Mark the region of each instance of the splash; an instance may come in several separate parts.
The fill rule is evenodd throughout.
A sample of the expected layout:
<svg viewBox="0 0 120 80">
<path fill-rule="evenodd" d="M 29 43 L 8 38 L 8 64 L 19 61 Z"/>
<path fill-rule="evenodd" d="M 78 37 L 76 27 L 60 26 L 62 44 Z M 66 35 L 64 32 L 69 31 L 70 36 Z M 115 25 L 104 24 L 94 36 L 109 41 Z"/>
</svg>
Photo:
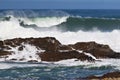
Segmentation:
<svg viewBox="0 0 120 80">
<path fill-rule="evenodd" d="M 21 46 L 13 47 L 10 46 L 8 47 L 12 49 L 8 50 L 8 51 L 12 52 L 12 54 L 7 56 L 7 57 L 4 58 L 6 62 L 7 61 L 11 61 L 9 60 L 13 61 L 11 60 L 15 61 L 13 60 L 18 61 L 22 61 L 23 62 L 24 61 L 25 62 L 33 60 L 38 62 L 42 61 L 41 60 L 38 54 L 39 53 L 41 53 L 45 51 L 46 50 L 38 49 L 36 47 L 29 44 L 26 44 L 22 43 Z M 21 49 L 20 50 L 20 48 L 21 48 Z"/>
</svg>

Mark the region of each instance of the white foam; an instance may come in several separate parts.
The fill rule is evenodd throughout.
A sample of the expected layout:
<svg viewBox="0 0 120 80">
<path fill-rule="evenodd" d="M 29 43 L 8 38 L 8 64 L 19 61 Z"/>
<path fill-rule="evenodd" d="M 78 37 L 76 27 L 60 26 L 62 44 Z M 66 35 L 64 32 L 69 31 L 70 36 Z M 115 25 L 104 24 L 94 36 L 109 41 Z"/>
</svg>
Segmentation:
<svg viewBox="0 0 120 80">
<path fill-rule="evenodd" d="M 29 44 L 22 44 L 23 47 L 24 45 L 23 50 L 19 50 L 18 48 L 20 47 L 18 46 L 14 48 L 15 47 L 9 47 L 12 49 L 8 50 L 12 52 L 12 55 L 10 55 L 6 58 L 4 59 L 7 61 L 14 59 L 17 59 L 15 61 L 26 61 L 35 60 L 39 62 L 41 61 L 40 57 L 36 54 L 39 53 L 46 51 L 45 50 L 37 49 L 36 47 Z M 21 59 L 22 59 L 23 60 L 21 60 Z"/>
<path fill-rule="evenodd" d="M 75 59 L 66 59 L 68 60 L 57 61 L 59 62 L 54 62 L 54 64 L 56 64 L 64 66 L 80 66 L 78 65 L 83 66 L 84 66 L 84 68 L 98 67 L 107 66 L 112 66 L 116 68 L 114 69 L 119 69 L 120 71 L 120 62 L 119 64 L 120 60 L 120 59 L 99 59 L 99 61 L 94 62 L 82 61 Z M 76 60 L 77 60 L 77 61 L 76 62 Z"/>
<path fill-rule="evenodd" d="M 18 63 L 14 62 L 14 63 L 7 62 L 9 63 L 0 62 L 0 69 L 7 69 L 15 67 L 31 67 L 38 66 L 36 67 L 41 66 L 39 67 L 44 66 L 51 67 L 66 66 L 84 66 L 82 67 L 86 68 L 99 67 L 97 68 L 105 66 L 107 67 L 108 66 L 114 67 L 114 69 L 116 69 L 120 70 L 120 62 L 119 64 L 120 60 L 120 59 L 99 59 L 102 61 L 90 62 L 86 61 L 82 61 L 75 59 L 66 59 L 68 60 L 63 60 L 56 62 L 51 62 L 53 63 L 49 62 L 42 62 L 41 64 L 35 63 L 37 64 L 33 63 L 35 64 L 31 63 L 24 63 L 18 62 L 20 63 L 16 62 Z"/>
<path fill-rule="evenodd" d="M 45 17 L 41 18 L 43 17 L 30 19 L 26 18 L 20 18 L 23 22 L 24 20 L 24 23 L 29 25 L 34 24 L 38 26 L 39 27 L 49 27 L 61 24 L 62 23 L 67 21 L 68 16 L 64 17 Z"/>
<path fill-rule="evenodd" d="M 61 43 L 66 44 L 73 44 L 77 42 L 85 42 L 94 41 L 98 43 L 105 44 L 109 45 L 112 49 L 118 52 L 120 52 L 120 46 L 119 39 L 120 41 L 119 33 L 120 35 L 120 30 L 114 30 L 111 32 L 102 32 L 98 31 L 88 32 L 81 31 L 75 32 L 70 32 L 60 33 L 58 32 L 57 34 L 53 34 Z"/>
<path fill-rule="evenodd" d="M 35 67 L 42 66 L 46 66 L 48 64 L 34 64 L 36 63 L 32 64 L 34 63 L 29 63 L 17 62 L 0 62 L 0 69 L 7 69 L 11 68 L 20 67 L 24 69 L 23 67 Z"/>
<path fill-rule="evenodd" d="M 84 54 L 88 56 L 93 58 L 93 59 L 97 60 L 96 57 L 89 53 L 84 52 Z"/>
<path fill-rule="evenodd" d="M 17 37 L 21 37 L 23 38 L 27 37 L 31 37 L 37 34 L 39 34 L 39 32 L 38 32 L 32 28 L 27 29 L 23 27 L 20 26 L 18 21 L 14 19 L 13 21 L 13 19 L 10 21 L 1 21 L 0 24 L 0 38 L 3 39 L 9 39 Z M 17 36 L 17 35 L 18 35 L 19 36 Z"/>
<path fill-rule="evenodd" d="M 59 52 L 69 52 L 71 50 L 59 50 Z"/>
<path fill-rule="evenodd" d="M 89 53 L 84 52 L 80 50 L 75 50 L 78 52 L 81 54 L 81 53 L 87 55 L 87 56 L 93 58 L 91 59 L 97 60 L 96 57 Z"/>
</svg>

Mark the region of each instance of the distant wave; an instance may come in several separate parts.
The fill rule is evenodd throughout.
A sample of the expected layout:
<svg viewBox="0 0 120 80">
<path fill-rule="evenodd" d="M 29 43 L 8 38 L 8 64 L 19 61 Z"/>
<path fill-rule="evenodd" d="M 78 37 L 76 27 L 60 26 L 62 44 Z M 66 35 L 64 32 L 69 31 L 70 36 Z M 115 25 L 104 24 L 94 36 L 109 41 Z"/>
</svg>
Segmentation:
<svg viewBox="0 0 120 80">
<path fill-rule="evenodd" d="M 56 25 L 60 28 L 61 26 L 61 28 L 69 31 L 73 31 L 84 30 L 84 31 L 95 30 L 107 31 L 111 31 L 115 29 L 120 29 L 120 19 L 110 18 L 101 18 L 87 17 L 83 17 L 73 16 L 75 17 L 71 17 L 67 18 L 67 21 L 60 24 L 61 25 Z"/>
<path fill-rule="evenodd" d="M 11 17 L 18 21 L 19 20 L 23 21 L 25 24 L 30 25 L 36 25 L 38 27 L 49 27 L 53 26 L 58 25 L 66 21 L 69 16 L 69 14 L 61 10 L 39 10 L 41 11 L 37 10 L 0 10 L 0 20 L 4 20 L 5 16 L 6 17 L 12 16 Z"/>
<path fill-rule="evenodd" d="M 67 16 L 65 17 L 48 17 L 34 18 L 29 18 L 31 19 L 25 18 L 20 19 L 23 21 L 24 21 L 25 24 L 30 25 L 34 24 L 35 25 L 38 27 L 49 27 L 58 25 L 63 23 L 64 21 L 65 23 L 68 17 Z"/>
<path fill-rule="evenodd" d="M 120 29 L 120 19 L 112 18 L 104 18 L 88 17 L 72 16 L 55 17 L 37 17 L 33 18 L 21 17 L 15 17 L 12 15 L 8 15 L 6 16 L 11 16 L 12 21 L 16 21 L 15 20 L 19 22 L 20 24 L 19 20 L 24 22 L 24 24 L 26 24 L 29 28 L 29 25 L 34 25 L 38 27 L 55 27 L 59 29 L 63 29 L 64 31 L 68 30 L 66 31 L 75 31 L 82 30 L 86 31 L 95 30 L 107 31 L 111 31 L 116 29 Z M 1 21 L 3 19 L 2 17 Z"/>
<path fill-rule="evenodd" d="M 110 31 L 117 29 L 120 29 L 120 19 L 113 16 L 113 18 L 102 17 L 85 16 L 83 17 L 84 16 L 70 14 L 68 10 L 68 12 L 64 10 L 0 10 L 0 20 L 4 20 L 2 19 L 7 16 L 11 16 L 14 20 L 19 21 L 19 20 L 23 21 L 25 25 L 27 25 L 28 28 L 30 24 L 31 25 L 34 25 L 31 27 L 52 27 L 56 28 L 61 29 L 64 31 L 77 31 L 81 30 L 88 31 L 93 30 Z"/>
</svg>

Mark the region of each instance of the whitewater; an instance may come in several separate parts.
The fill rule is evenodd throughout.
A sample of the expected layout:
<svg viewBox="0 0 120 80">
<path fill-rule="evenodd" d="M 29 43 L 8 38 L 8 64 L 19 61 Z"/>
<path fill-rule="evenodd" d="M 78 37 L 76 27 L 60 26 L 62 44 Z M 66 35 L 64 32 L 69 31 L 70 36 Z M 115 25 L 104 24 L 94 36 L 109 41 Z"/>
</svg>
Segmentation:
<svg viewBox="0 0 120 80">
<path fill-rule="evenodd" d="M 104 32 L 97 29 L 98 28 L 93 28 L 92 30 L 88 31 L 79 30 L 75 32 L 73 31 L 63 31 L 62 29 L 58 29 L 57 27 L 53 27 L 54 24 L 54 26 L 58 26 L 56 25 L 63 23 L 67 21 L 68 17 L 54 18 L 49 18 L 42 20 L 40 19 L 36 21 L 40 23 L 38 24 L 42 26 L 42 29 L 39 25 L 40 28 L 35 29 L 34 27 L 30 27 L 28 26 L 24 27 L 19 24 L 18 18 L 12 17 L 10 21 L 0 21 L 0 38 L 1 40 L 17 38 L 22 37 L 20 38 L 24 38 L 35 37 L 33 38 L 42 37 L 54 37 L 59 40 L 62 44 L 73 44 L 77 42 L 85 42 L 94 41 L 98 43 L 105 44 L 109 45 L 114 51 L 120 52 L 120 47 L 119 47 L 120 45 L 119 40 L 120 38 L 118 37 L 120 33 L 120 30 L 116 29 L 115 29 L 111 31 Z M 43 30 L 44 26 L 46 29 L 46 25 L 43 24 L 45 23 L 47 24 L 47 28 L 49 26 L 50 29 L 47 29 Z M 29 20 L 28 23 L 26 22 L 29 26 Z M 48 24 L 46 23 L 50 22 L 50 24 Z M 25 21 L 27 21 L 26 19 Z M 52 26 L 53 28 L 51 28 Z M 53 21 L 53 24 L 52 23 Z"/>
</svg>

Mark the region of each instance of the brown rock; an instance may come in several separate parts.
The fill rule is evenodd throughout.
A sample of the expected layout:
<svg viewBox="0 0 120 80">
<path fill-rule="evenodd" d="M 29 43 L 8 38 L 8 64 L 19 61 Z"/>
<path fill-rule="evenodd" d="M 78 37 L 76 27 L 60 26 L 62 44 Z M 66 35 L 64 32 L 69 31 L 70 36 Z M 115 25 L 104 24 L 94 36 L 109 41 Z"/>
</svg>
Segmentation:
<svg viewBox="0 0 120 80">
<path fill-rule="evenodd" d="M 20 51 L 22 51 L 24 48 L 24 46 L 21 46 L 17 49 Z"/>
<path fill-rule="evenodd" d="M 22 59 L 18 59 L 21 61 L 25 60 L 25 58 L 20 58 Z"/>
<path fill-rule="evenodd" d="M 72 47 L 65 45 L 61 45 L 59 48 L 59 50 L 72 50 Z"/>
<path fill-rule="evenodd" d="M 36 60 L 30 60 L 27 62 L 39 62 Z"/>
<path fill-rule="evenodd" d="M 11 53 L 7 51 L 1 51 L 0 49 L 0 56 L 10 55 Z"/>
<path fill-rule="evenodd" d="M 3 46 L 3 41 L 0 41 L 0 47 Z"/>
<path fill-rule="evenodd" d="M 70 46 L 77 50 L 81 50 L 85 52 L 90 53 L 97 58 L 120 58 L 120 54 L 113 51 L 108 45 L 98 44 L 94 42 L 79 42 L 73 45 L 68 45 Z"/>
<path fill-rule="evenodd" d="M 5 45 L 9 45 L 13 47 L 19 46 L 23 43 L 26 44 L 30 44 L 36 46 L 36 47 L 44 49 L 48 51 L 55 51 L 61 44 L 59 41 L 52 37 L 47 37 L 43 38 L 29 38 L 21 39 L 23 38 L 18 38 L 7 40 L 4 41 Z M 20 48 L 20 50 L 21 50 L 21 49 Z"/>
<path fill-rule="evenodd" d="M 0 56 L 7 55 L 9 55 L 13 52 L 7 51 L 11 49 L 10 47 L 19 47 L 18 50 L 21 51 L 24 49 L 24 45 L 22 44 L 29 44 L 34 46 L 39 49 L 45 50 L 45 52 L 37 53 L 39 52 L 35 53 L 38 54 L 44 62 L 45 61 L 57 61 L 61 60 L 68 59 L 76 58 L 83 61 L 86 60 L 90 61 L 94 61 L 94 59 L 93 58 L 88 56 L 83 53 L 86 52 L 91 54 L 97 58 L 120 58 L 120 54 L 113 51 L 108 45 L 98 44 L 94 42 L 79 42 L 75 44 L 69 45 L 62 45 L 59 41 L 52 37 L 47 37 L 43 38 L 19 38 L 4 40 L 5 41 L 0 41 Z M 84 52 L 78 52 L 78 50 L 82 50 Z"/>
<path fill-rule="evenodd" d="M 13 58 L 9 60 L 11 60 L 14 61 L 18 59 Z"/>
<path fill-rule="evenodd" d="M 54 52 L 56 53 L 52 52 L 46 52 L 42 54 L 39 54 L 39 56 L 40 56 L 42 61 L 58 61 L 67 59 L 71 59 L 76 58 L 83 61 L 86 60 L 90 61 L 94 61 L 94 59 L 93 58 L 88 56 L 83 53 L 80 53 L 76 51 L 70 51 L 66 52 Z"/>
<path fill-rule="evenodd" d="M 36 46 L 37 47 L 47 51 L 54 52 L 52 51 L 57 51 L 57 50 L 61 45 L 61 43 L 57 40 L 55 38 L 49 37 L 45 37 L 47 38 L 40 38 L 42 39 L 39 38 L 35 39 L 33 38 L 29 43 Z"/>
</svg>

